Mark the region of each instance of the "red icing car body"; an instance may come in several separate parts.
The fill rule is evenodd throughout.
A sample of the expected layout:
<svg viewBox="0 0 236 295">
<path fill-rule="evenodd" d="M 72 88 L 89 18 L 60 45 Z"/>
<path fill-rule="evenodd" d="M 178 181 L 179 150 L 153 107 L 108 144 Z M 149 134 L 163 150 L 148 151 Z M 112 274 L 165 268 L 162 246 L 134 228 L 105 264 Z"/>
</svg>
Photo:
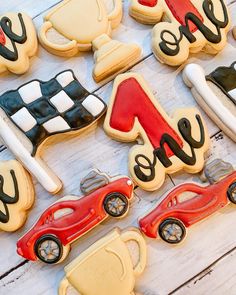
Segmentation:
<svg viewBox="0 0 236 295">
<path fill-rule="evenodd" d="M 121 217 L 127 213 L 129 201 L 133 195 L 133 185 L 131 180 L 127 177 L 122 177 L 111 182 L 106 185 L 79 199 L 75 200 L 75 196 L 70 200 L 62 200 L 55 203 L 48 208 L 41 216 L 35 224 L 17 243 L 17 250 L 18 254 L 29 260 L 36 261 L 38 258 L 47 263 L 56 263 L 63 260 L 68 253 L 70 248 L 66 248 L 74 241 L 92 229 L 97 225 L 103 221 L 110 215 L 114 217 Z M 40 249 L 42 246 L 42 239 L 44 243 L 53 244 L 51 247 L 57 257 L 56 259 L 51 258 L 47 260 L 40 256 L 45 253 L 40 253 L 41 250 L 46 251 L 45 249 Z M 122 212 L 109 211 L 110 202 L 118 197 L 121 198 L 122 202 L 121 208 Z M 60 218 L 60 212 L 64 213 Z M 43 245 L 47 249 L 47 244 Z M 67 250 L 63 252 L 63 248 Z"/>
<path fill-rule="evenodd" d="M 229 200 L 236 205 L 236 172 L 234 172 L 217 183 L 204 187 L 198 185 L 193 183 L 188 183 L 180 185 L 167 194 L 167 195 L 157 207 L 144 217 L 139 220 L 139 225 L 142 232 L 147 236 L 151 238 L 157 238 L 158 235 L 165 241 L 172 244 L 176 244 L 182 241 L 186 234 L 186 228 L 204 219 L 228 204 Z M 191 192 L 195 194 L 195 196 L 188 200 L 180 201 L 180 195 L 186 192 Z"/>
</svg>

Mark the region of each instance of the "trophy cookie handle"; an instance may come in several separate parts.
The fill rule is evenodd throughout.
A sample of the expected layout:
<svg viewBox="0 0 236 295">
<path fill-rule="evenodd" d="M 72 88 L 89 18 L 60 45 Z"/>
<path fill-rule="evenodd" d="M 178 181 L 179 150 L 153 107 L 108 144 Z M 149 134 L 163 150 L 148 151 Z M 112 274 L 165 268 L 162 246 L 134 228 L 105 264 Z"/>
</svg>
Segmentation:
<svg viewBox="0 0 236 295">
<path fill-rule="evenodd" d="M 65 295 L 67 294 L 67 290 L 70 285 L 69 282 L 65 276 L 60 283 L 58 291 L 58 295 Z"/>
<path fill-rule="evenodd" d="M 132 231 L 127 231 L 121 234 L 121 237 L 124 242 L 132 241 L 132 240 L 136 242 L 139 246 L 139 250 L 140 254 L 139 261 L 135 267 L 134 268 L 134 272 L 135 276 L 139 276 L 144 271 L 146 264 L 146 255 L 147 257 L 146 248 L 146 244 L 144 239 L 141 234 L 136 231 L 134 231 L 130 230 Z"/>
<path fill-rule="evenodd" d="M 120 24 L 122 17 L 122 0 L 113 0 L 114 6 L 113 10 L 111 12 L 108 16 L 109 21 L 111 21 L 111 25 L 112 29 L 114 29 Z"/>
<path fill-rule="evenodd" d="M 72 56 L 78 53 L 78 49 L 77 42 L 74 40 L 69 40 L 69 42 L 64 44 L 60 44 L 51 42 L 48 38 L 47 36 L 47 32 L 51 29 L 54 29 L 52 23 L 49 21 L 45 21 L 39 31 L 39 39 L 41 43 L 49 52 L 59 55 L 63 55 Z M 57 37 L 56 35 L 60 35 L 60 33 L 56 31 L 55 36 L 55 40 Z M 66 38 L 62 35 L 61 34 L 62 38 Z"/>
</svg>

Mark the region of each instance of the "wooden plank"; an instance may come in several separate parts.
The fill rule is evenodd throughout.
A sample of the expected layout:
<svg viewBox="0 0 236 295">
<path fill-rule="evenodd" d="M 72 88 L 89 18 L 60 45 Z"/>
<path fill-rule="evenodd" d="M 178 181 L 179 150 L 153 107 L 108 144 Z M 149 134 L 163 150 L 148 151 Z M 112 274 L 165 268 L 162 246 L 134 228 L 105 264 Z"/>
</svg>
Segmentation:
<svg viewBox="0 0 236 295">
<path fill-rule="evenodd" d="M 229 229 L 232 228 L 235 217 L 235 209 L 230 205 L 225 210 L 191 229 L 189 236 L 183 245 L 176 247 L 170 247 L 163 242 L 147 239 L 149 254 L 148 266 L 144 276 L 139 279 L 137 289 L 148 295 L 167 294 L 197 274 L 216 259 L 234 246 L 235 234 L 229 235 Z M 46 266 L 39 263 L 27 263 L 8 274 L 5 273 L 23 261 L 15 254 L 15 242 L 47 206 L 56 200 L 56 197 L 49 196 L 40 186 L 36 184 L 37 198 L 35 206 L 24 229 L 13 234 L 0 233 L 1 245 L 2 249 L 8 249 L 7 254 L 3 250 L 0 254 L 0 274 L 6 274 L 0 282 L 0 291 L 12 295 L 16 292 L 26 294 L 56 294 L 56 288 L 63 275 L 63 266 L 114 226 L 114 221 L 110 220 L 104 223 L 83 238 L 75 245 L 69 258 L 65 263 L 57 266 Z M 128 151 L 132 144 L 123 144 L 109 139 L 104 133 L 100 122 L 99 127 L 83 134 L 78 138 L 70 138 L 49 148 L 45 152 L 44 158 L 65 184 L 65 189 L 61 195 L 68 193 L 79 194 L 79 181 L 92 167 L 96 167 L 111 174 L 120 173 L 126 174 Z M 167 67 L 158 63 L 152 55 L 132 69 L 142 74 L 149 83 L 157 98 L 170 115 L 176 107 L 197 105 L 189 91 L 183 84 L 179 69 Z M 91 78 L 93 62 L 91 54 L 84 54 L 71 59 L 65 59 L 52 56 L 41 48 L 38 55 L 32 62 L 33 66 L 29 73 L 21 77 L 6 75 L 1 78 L 1 92 L 6 91 L 34 78 L 49 79 L 58 72 L 68 68 L 72 68 L 83 84 L 92 91 L 103 85 L 94 83 Z M 115 38 L 129 42 L 134 41 L 144 46 L 144 56 L 148 56 L 151 52 L 150 43 L 150 27 L 138 24 L 127 15 L 128 1 L 124 1 L 125 13 L 123 24 L 112 34 Z M 172 187 L 172 182 L 168 179 L 160 192 L 146 193 L 140 189 L 136 190 L 136 197 L 129 216 L 115 224 L 123 227 L 137 224 L 137 218 L 153 206 L 166 191 Z M 191 60 L 200 63 L 209 71 L 222 64 L 230 64 L 235 58 L 235 41 L 230 37 L 228 46 L 223 53 L 214 57 L 203 54 L 194 55 Z M 226 158 L 231 161 L 235 160 L 235 144 L 225 137 L 217 143 L 213 140 L 212 152 Z M 107 102 L 113 83 L 109 83 L 96 92 Z M 193 178 L 182 173 L 173 179 L 176 184 L 180 181 L 188 181 Z M 218 128 L 204 115 L 211 135 L 217 132 Z M 7 150 L 0 154 L 1 161 L 12 157 L 11 153 Z M 38 16 L 35 21 L 38 27 L 42 21 L 42 16 Z M 236 7 L 234 3 L 230 8 L 233 15 L 236 15 Z M 54 157 L 60 153 L 60 158 Z"/>
<path fill-rule="evenodd" d="M 224 256 L 218 261 L 213 264 L 180 289 L 173 293 L 175 295 L 182 295 L 189 294 L 190 291 L 192 295 L 207 294 L 221 295 L 224 294 L 231 295 L 235 295 L 236 285 L 236 267 L 235 269 L 236 261 L 236 249 L 231 251 Z"/>
<path fill-rule="evenodd" d="M 27 0 L 21 1 L 23 0 L 9 0 L 5 1 L 2 1 L 1 6 L 1 13 L 10 11 L 14 12 L 18 12 L 22 11 L 25 12 L 33 18 L 49 8 L 56 4 L 60 2 L 62 0 L 48 0 L 44 1 L 36 0 L 38 1 Z"/>
</svg>

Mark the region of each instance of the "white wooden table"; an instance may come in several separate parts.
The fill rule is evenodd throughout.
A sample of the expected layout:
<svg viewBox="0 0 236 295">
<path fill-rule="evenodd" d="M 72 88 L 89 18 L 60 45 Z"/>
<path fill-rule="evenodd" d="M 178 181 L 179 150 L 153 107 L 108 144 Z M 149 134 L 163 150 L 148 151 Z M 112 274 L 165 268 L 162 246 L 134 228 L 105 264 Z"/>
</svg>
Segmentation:
<svg viewBox="0 0 236 295">
<path fill-rule="evenodd" d="M 192 227 L 187 238 L 183 244 L 174 247 L 158 240 L 147 239 L 148 251 L 148 263 L 145 273 L 137 281 L 137 290 L 145 295 L 169 294 L 198 295 L 209 294 L 220 295 L 224 294 L 231 295 L 236 295 L 236 206 L 230 205 L 210 218 Z M 72 246 L 72 250 L 68 258 L 64 263 L 54 266 L 45 265 L 39 262 L 34 263 L 26 261 L 16 254 L 16 241 L 33 223 L 42 212 L 59 197 L 49 195 L 40 185 L 36 183 L 37 198 L 34 207 L 24 228 L 16 233 L 0 233 L 0 295 L 14 295 L 18 294 L 31 295 L 52 295 L 57 294 L 57 287 L 64 274 L 63 267 L 85 249 L 115 226 L 123 228 L 130 226 L 137 226 L 137 218 L 157 203 L 165 192 L 179 183 L 193 180 L 200 182 L 198 176 L 191 176 L 184 173 L 180 173 L 172 177 L 167 177 L 164 185 L 159 191 L 151 193 L 145 192 L 139 188 L 135 190 L 135 198 L 129 214 L 126 218 L 115 223 L 111 219 L 103 223 Z M 127 159 L 129 149 L 132 145 L 117 142 L 110 139 L 104 134 L 101 121 L 98 126 L 76 138 L 71 137 L 46 149 L 43 157 L 62 180 L 64 184 L 64 190 L 59 195 L 72 194 L 80 195 L 79 186 L 80 179 L 94 167 L 110 174 L 127 174 Z M 149 83 L 156 97 L 169 114 L 179 107 L 196 105 L 191 93 L 184 84 L 180 75 L 181 69 L 172 68 L 158 63 L 151 52 L 150 43 L 150 37 L 151 27 L 139 24 L 128 16 L 128 0 L 124 0 L 124 14 L 122 25 L 112 34 L 116 39 L 129 42 L 133 41 L 138 43 L 143 49 L 143 57 L 132 71 L 141 73 Z M 23 83 L 36 78 L 47 80 L 53 77 L 59 72 L 66 69 L 72 69 L 82 84 L 91 91 L 94 91 L 107 102 L 112 88 L 112 82 L 96 84 L 91 77 L 93 62 L 92 54 L 86 53 L 70 59 L 53 56 L 40 47 L 37 57 L 31 60 L 31 70 L 26 74 L 20 77 L 9 74 L 0 77 L 0 93 L 16 88 Z M 22 10 L 32 16 L 37 27 L 42 23 L 42 18 L 46 11 L 59 2 L 59 0 L 1 0 L 1 12 Z M 220 131 L 217 127 L 203 112 L 212 140 L 212 145 L 209 155 L 211 159 L 219 157 L 230 162 L 236 167 L 236 145 Z M 191 61 L 199 63 L 208 73 L 220 65 L 230 65 L 236 58 L 236 43 L 230 32 L 228 36 L 228 44 L 224 51 L 216 56 L 212 56 L 200 53 L 191 57 Z M 234 24 L 236 24 L 236 0 L 227 0 Z M 12 159 L 14 155 L 7 149 L 1 147 L 0 160 Z M 75 290 L 70 290 L 70 294 L 76 294 Z"/>
</svg>

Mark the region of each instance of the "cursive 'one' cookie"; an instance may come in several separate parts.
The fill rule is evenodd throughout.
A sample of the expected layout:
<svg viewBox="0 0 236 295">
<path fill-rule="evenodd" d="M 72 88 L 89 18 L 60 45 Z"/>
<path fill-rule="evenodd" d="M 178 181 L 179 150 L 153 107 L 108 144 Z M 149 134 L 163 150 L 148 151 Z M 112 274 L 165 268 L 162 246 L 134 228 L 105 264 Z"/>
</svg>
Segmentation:
<svg viewBox="0 0 236 295">
<path fill-rule="evenodd" d="M 0 17 L 0 73 L 7 71 L 7 70 L 16 74 L 22 74 L 26 72 L 29 68 L 29 58 L 35 55 L 38 47 L 37 34 L 32 20 L 29 16 L 24 13 L 6 13 Z"/>
<path fill-rule="evenodd" d="M 130 15 L 140 22 L 148 24 L 155 24 L 152 34 L 152 45 L 153 51 L 158 60 L 172 66 L 180 65 L 188 59 L 189 53 L 195 53 L 202 50 L 211 54 L 215 54 L 222 50 L 226 43 L 226 35 L 230 28 L 230 23 L 228 10 L 224 0 L 215 1 L 203 0 L 194 1 L 188 0 L 131 0 Z"/>
<path fill-rule="evenodd" d="M 34 202 L 34 189 L 32 181 L 30 176 L 26 170 L 22 166 L 19 162 L 15 160 L 3 162 L 0 163 L 0 230 L 12 232 L 18 229 L 25 223 L 27 216 L 27 211 L 30 209 Z"/>
<path fill-rule="evenodd" d="M 112 30 L 120 24 L 122 16 L 122 0 L 113 0 L 114 6 L 111 12 L 108 12 L 103 0 L 64 0 L 49 12 L 45 17 L 45 21 L 39 32 L 39 39 L 43 47 L 50 52 L 56 55 L 68 57 L 76 55 L 79 51 L 88 51 L 92 49 L 94 50 L 95 65 L 93 73 L 93 77 L 97 82 L 124 70 L 136 62 L 141 54 L 141 49 L 135 44 L 126 44 L 117 41 L 110 38 Z"/>
<path fill-rule="evenodd" d="M 63 138 L 66 133 L 73 132 L 73 134 L 78 133 L 87 128 L 97 121 L 106 112 L 106 105 L 100 98 L 90 93 L 84 88 L 81 85 L 74 75 L 72 71 L 68 70 L 59 74 L 54 78 L 46 82 L 34 80 L 20 87 L 16 90 L 9 91 L 0 96 L 0 135 L 7 145 L 15 155 L 23 164 L 37 179 L 45 189 L 52 193 L 55 193 L 60 190 L 62 186 L 61 182 L 58 178 L 40 158 L 40 153 L 43 144 L 53 135 L 58 135 L 57 138 Z"/>
<path fill-rule="evenodd" d="M 206 76 L 203 69 L 200 65 L 194 64 L 188 64 L 185 68 L 183 72 L 183 78 L 187 86 L 190 87 L 193 95 L 199 104 L 213 121 L 233 140 L 236 142 L 236 61 L 229 67 L 219 67 L 213 71 L 213 72 Z"/>
<path fill-rule="evenodd" d="M 131 176 L 135 183 L 146 190 L 155 190 L 161 187 L 165 179 L 166 173 L 174 173 L 182 169 L 190 173 L 196 173 L 202 170 L 204 163 L 204 153 L 209 149 L 209 139 L 206 128 L 201 115 L 197 109 L 193 108 L 177 110 L 172 119 L 167 115 L 155 98 L 144 80 L 140 75 L 133 73 L 118 75 L 115 80 L 107 114 L 105 119 L 104 126 L 106 133 L 115 139 L 126 142 L 131 142 L 136 141 L 139 143 L 130 150 L 129 159 L 129 168 Z"/>
</svg>

